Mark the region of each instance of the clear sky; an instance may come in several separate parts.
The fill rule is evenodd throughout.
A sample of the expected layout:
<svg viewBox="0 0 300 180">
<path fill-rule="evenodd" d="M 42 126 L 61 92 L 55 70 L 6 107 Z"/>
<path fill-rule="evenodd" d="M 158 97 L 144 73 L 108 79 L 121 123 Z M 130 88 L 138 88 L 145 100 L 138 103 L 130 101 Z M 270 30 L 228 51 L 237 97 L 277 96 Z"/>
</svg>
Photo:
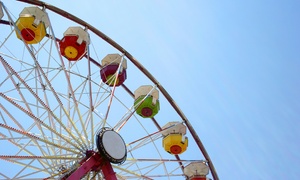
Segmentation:
<svg viewBox="0 0 300 180">
<path fill-rule="evenodd" d="M 300 1 L 294 0 L 287 0 L 217 1 L 191 0 L 115 1 L 92 0 L 78 1 L 69 0 L 59 1 L 47 0 L 48 3 L 55 5 L 81 18 L 99 29 L 126 49 L 135 57 L 157 78 L 178 104 L 193 125 L 204 144 L 213 161 L 219 176 L 221 180 L 240 179 L 246 180 L 259 179 L 299 179 L 300 173 L 300 142 L 300 46 Z"/>
</svg>

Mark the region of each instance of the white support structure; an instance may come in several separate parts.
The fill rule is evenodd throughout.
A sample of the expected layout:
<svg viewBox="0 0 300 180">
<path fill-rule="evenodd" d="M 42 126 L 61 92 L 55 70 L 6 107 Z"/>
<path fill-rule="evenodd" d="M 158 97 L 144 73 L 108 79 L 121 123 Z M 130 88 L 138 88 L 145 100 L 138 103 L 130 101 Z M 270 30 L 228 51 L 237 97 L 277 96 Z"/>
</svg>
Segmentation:
<svg viewBox="0 0 300 180">
<path fill-rule="evenodd" d="M 184 169 L 184 173 L 187 177 L 191 178 L 192 177 L 199 176 L 206 177 L 206 174 L 207 176 L 209 172 L 209 168 L 205 162 L 204 161 L 202 162 L 193 162 L 187 165 Z"/>
<path fill-rule="evenodd" d="M 79 27 L 70 27 L 64 32 L 64 36 L 76 36 L 78 37 L 77 42 L 78 44 L 82 44 L 83 41 L 85 41 L 87 45 L 90 44 L 90 40 L 88 32 L 86 32 L 83 28 L 78 26 Z"/>
<path fill-rule="evenodd" d="M 36 26 L 40 24 L 42 21 L 45 25 L 45 28 L 49 27 L 50 23 L 50 21 L 49 21 L 47 13 L 40 9 L 41 8 L 35 7 L 27 7 L 23 9 L 20 14 L 19 17 L 33 17 L 35 18 L 34 23 Z"/>
<path fill-rule="evenodd" d="M 137 99 L 141 96 L 149 94 L 149 95 L 153 97 L 152 103 L 154 104 L 152 105 L 155 105 L 159 97 L 159 91 L 157 89 L 150 85 L 145 85 L 141 86 L 136 90 L 134 92 L 135 99 Z"/>
<path fill-rule="evenodd" d="M 163 131 L 160 133 L 164 136 L 166 136 L 170 134 L 182 134 L 183 136 L 182 138 L 184 143 L 186 131 L 186 126 L 179 122 L 173 121 L 175 122 L 169 122 L 161 128 L 163 129 L 167 129 Z M 171 128 L 168 128 L 169 127 Z"/>
<path fill-rule="evenodd" d="M 126 59 L 122 56 L 118 54 L 109 54 L 107 55 L 103 58 L 101 62 L 102 64 L 102 66 L 106 66 L 110 64 L 118 64 L 122 63 L 122 67 L 123 69 L 127 69 L 127 63 Z"/>
</svg>

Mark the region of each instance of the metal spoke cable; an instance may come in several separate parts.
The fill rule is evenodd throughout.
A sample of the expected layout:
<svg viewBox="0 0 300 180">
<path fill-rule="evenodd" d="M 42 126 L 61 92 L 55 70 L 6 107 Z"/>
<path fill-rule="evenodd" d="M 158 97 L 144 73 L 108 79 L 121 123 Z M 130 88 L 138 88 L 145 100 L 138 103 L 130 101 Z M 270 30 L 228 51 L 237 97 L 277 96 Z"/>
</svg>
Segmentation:
<svg viewBox="0 0 300 180">
<path fill-rule="evenodd" d="M 35 63 L 37 70 L 38 68 L 41 72 L 41 73 L 46 81 L 57 101 L 61 106 L 62 108 L 65 112 L 66 114 L 65 108 L 63 108 L 63 105 L 56 93 L 56 92 L 51 85 L 50 81 L 46 77 L 44 72 L 36 58 L 33 54 L 33 53 L 29 47 L 25 42 L 22 36 L 20 36 L 22 39 L 25 45 L 25 46 L 30 54 Z M 12 69 L 8 63 L 1 57 L 2 58 L 0 58 L 2 62 L 5 62 L 6 66 L 11 68 Z M 16 32 L 20 34 L 20 30 L 17 28 L 15 23 L 13 23 L 13 24 L 15 28 Z M 73 137 L 73 134 L 68 133 L 76 140 L 74 141 L 78 141 L 78 139 L 82 140 L 82 142 L 85 142 L 81 139 L 83 138 L 77 138 Z M 78 137 L 82 137 L 80 135 L 75 125 L 75 127 L 74 127 L 78 135 Z M 7 13 L 9 19 L 13 22 L 10 16 L 11 15 Z M 41 102 L 40 98 L 36 95 L 34 96 Z M 67 132 L 69 132 L 62 123 L 61 124 Z M 34 94 L 34 92 L 29 88 L 27 89 L 32 91 L 29 91 Z M 3 5 L 5 11 L 7 12 L 7 9 Z M 20 80 L 20 77 L 15 73 L 15 74 Z M 23 84 L 28 86 L 24 81 Z M 78 142 L 78 144 L 82 145 L 82 144 Z M 70 118 L 69 120 L 72 122 L 72 121 Z M 50 108 L 49 111 L 51 112 Z M 61 120 L 56 119 L 59 121 Z"/>
<path fill-rule="evenodd" d="M 81 125 L 83 128 L 84 135 L 87 140 L 88 138 L 88 136 L 86 131 L 84 127 L 84 124 L 82 120 L 80 112 L 78 106 L 78 101 L 76 99 L 71 82 L 70 81 L 70 77 L 67 72 L 66 69 L 64 62 L 59 52 L 58 43 L 56 42 L 55 45 L 60 58 L 62 68 L 65 75 L 66 80 L 68 85 L 69 91 L 70 92 L 72 96 L 73 102 L 75 105 L 75 109 L 77 113 L 80 120 Z M 69 119 L 74 128 L 77 133 L 79 138 L 82 142 L 82 144 L 86 147 L 84 148 L 88 148 L 84 140 L 81 136 L 81 134 L 74 123 L 71 119 Z M 56 37 L 53 30 L 50 19 L 49 20 L 49 25 L 51 33 L 52 31 L 53 37 Z M 67 113 L 68 115 L 68 112 L 63 108 L 66 114 Z M 54 90 L 53 88 L 53 92 L 55 92 Z M 56 39 L 54 40 L 56 41 Z"/>
<path fill-rule="evenodd" d="M 75 137 L 55 115 L 49 108 L 32 90 L 27 84 L 27 83 L 22 80 L 17 74 L 8 64 L 0 55 L 0 59 L 13 73 L 27 88 L 35 97 L 45 108 L 56 120 L 66 131 L 70 135 L 76 140 L 78 139 Z M 60 134 L 54 130 L 46 124 L 41 121 L 37 118 L 31 113 L 30 113 L 26 110 L 22 108 L 21 108 L 22 107 L 18 105 L 16 106 L 24 112 L 31 116 L 34 116 L 35 120 L 37 120 L 47 128 L 51 131 L 55 133 L 56 134 Z M 7 99 L 9 101 L 15 105 L 18 103 L 16 103 L 2 93 L 0 94 Z M 74 145 L 74 147 L 78 148 L 77 145 Z"/>
<path fill-rule="evenodd" d="M 32 118 L 40 124 L 47 128 L 49 130 L 57 135 L 61 138 L 63 139 L 77 149 L 80 150 L 80 149 L 77 145 L 73 143 L 69 140 L 64 137 L 65 136 L 59 135 L 61 134 L 50 127 L 34 115 L 29 112 L 23 108 L 11 99 L 2 93 L 0 93 L 0 96 L 7 100 L 9 102 L 22 111 Z M 23 129 L 22 131 L 24 131 Z"/>
</svg>

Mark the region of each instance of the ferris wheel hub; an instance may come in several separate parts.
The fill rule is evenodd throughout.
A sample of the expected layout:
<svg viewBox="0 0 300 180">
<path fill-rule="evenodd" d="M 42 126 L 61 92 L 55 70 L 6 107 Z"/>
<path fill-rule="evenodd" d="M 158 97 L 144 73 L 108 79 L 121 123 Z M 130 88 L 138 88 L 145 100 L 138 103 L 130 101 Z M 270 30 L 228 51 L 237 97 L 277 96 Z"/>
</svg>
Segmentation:
<svg viewBox="0 0 300 180">
<path fill-rule="evenodd" d="M 121 164 L 125 161 L 127 156 L 127 152 L 126 145 L 122 137 L 116 132 L 111 129 L 107 128 L 103 128 L 97 133 L 96 138 L 96 143 L 100 154 L 106 159 L 112 163 L 117 164 Z"/>
</svg>

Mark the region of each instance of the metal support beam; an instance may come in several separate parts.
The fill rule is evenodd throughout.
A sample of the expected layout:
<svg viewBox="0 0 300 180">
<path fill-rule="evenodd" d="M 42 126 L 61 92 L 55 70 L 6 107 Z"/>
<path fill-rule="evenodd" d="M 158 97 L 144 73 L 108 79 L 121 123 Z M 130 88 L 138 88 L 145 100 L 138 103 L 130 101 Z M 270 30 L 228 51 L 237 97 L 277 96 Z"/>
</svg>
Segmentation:
<svg viewBox="0 0 300 180">
<path fill-rule="evenodd" d="M 88 151 L 87 153 L 87 157 L 80 162 L 80 166 L 67 177 L 62 179 L 71 180 L 79 180 L 82 178 L 91 171 L 95 171 L 96 172 L 101 171 L 103 175 L 106 180 L 117 180 L 116 174 L 113 169 L 109 161 L 103 159 L 99 153 L 92 151 Z"/>
</svg>

